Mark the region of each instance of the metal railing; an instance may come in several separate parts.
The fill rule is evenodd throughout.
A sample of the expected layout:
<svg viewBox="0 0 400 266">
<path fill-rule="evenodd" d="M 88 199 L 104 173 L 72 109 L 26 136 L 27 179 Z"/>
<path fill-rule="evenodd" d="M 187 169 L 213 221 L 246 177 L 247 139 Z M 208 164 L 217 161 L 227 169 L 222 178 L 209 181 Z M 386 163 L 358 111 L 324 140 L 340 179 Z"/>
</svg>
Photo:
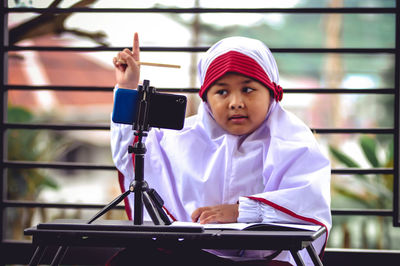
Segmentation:
<svg viewBox="0 0 400 266">
<path fill-rule="evenodd" d="M 25 207 L 30 208 L 55 208 L 100 209 L 104 205 L 92 204 L 43 203 L 11 200 L 7 200 L 6 170 L 12 168 L 36 168 L 102 170 L 114 171 L 115 167 L 111 165 L 102 165 L 82 163 L 49 163 L 25 161 L 10 161 L 6 159 L 7 144 L 6 131 L 12 129 L 41 130 L 108 130 L 110 125 L 88 124 L 20 124 L 7 122 L 7 96 L 8 90 L 44 90 L 67 91 L 113 91 L 110 87 L 53 86 L 10 85 L 7 81 L 7 68 L 8 64 L 7 55 L 9 51 L 46 51 L 75 52 L 88 51 L 92 52 L 101 51 L 120 51 L 125 47 L 80 47 L 12 46 L 8 46 L 7 18 L 9 13 L 20 13 L 27 12 L 31 13 L 100 12 L 112 13 L 123 12 L 150 13 L 285 13 L 296 14 L 300 13 L 321 14 L 333 13 L 391 14 L 396 14 L 396 41 L 395 48 L 280 48 L 270 49 L 274 53 L 312 53 L 389 54 L 395 56 L 395 82 L 394 88 L 370 89 L 366 90 L 356 89 L 284 89 L 285 93 L 350 94 L 390 94 L 395 98 L 394 109 L 394 126 L 389 128 L 315 128 L 311 130 L 318 134 L 338 134 L 342 133 L 355 134 L 388 134 L 393 135 L 394 143 L 394 168 L 342 169 L 332 169 L 332 174 L 340 175 L 347 174 L 392 174 L 394 179 L 393 204 L 393 210 L 387 210 L 333 209 L 332 215 L 368 215 L 393 217 L 393 226 L 400 226 L 399 204 L 400 200 L 399 189 L 399 127 L 400 113 L 399 109 L 400 95 L 399 85 L 400 61 L 400 23 L 399 0 L 397 0 L 397 7 L 393 8 L 290 8 L 286 9 L 276 8 L 233 9 L 229 8 L 220 9 L 212 8 L 174 8 L 170 9 L 156 8 L 130 8 L 126 9 L 114 8 L 95 9 L 87 8 L 8 8 L 6 3 L 1 11 L 2 17 L 1 26 L 3 39 L 1 57 L 1 61 L 3 65 L 3 72 L 1 77 L 2 91 L 0 100 L 2 116 L 0 123 L 1 138 L 0 145 L 1 153 L 0 157 L 2 174 L 0 185 L 0 232 L 1 248 L 4 244 L 5 220 L 5 208 Z M 141 47 L 142 52 L 202 52 L 209 47 Z M 183 92 L 196 93 L 199 89 L 193 88 L 160 88 L 168 92 Z"/>
</svg>

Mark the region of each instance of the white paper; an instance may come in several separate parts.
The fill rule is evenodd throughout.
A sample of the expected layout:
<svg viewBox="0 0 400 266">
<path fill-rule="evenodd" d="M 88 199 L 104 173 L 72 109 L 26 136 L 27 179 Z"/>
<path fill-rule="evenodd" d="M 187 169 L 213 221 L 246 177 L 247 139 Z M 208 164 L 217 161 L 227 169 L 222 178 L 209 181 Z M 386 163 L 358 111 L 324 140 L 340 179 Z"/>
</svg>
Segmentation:
<svg viewBox="0 0 400 266">
<path fill-rule="evenodd" d="M 171 224 L 171 226 L 175 226 L 180 227 L 178 226 L 187 227 L 200 227 L 206 229 L 221 229 L 243 230 L 252 226 L 259 225 L 263 225 L 262 223 L 225 223 L 217 224 L 219 223 L 211 224 L 202 224 L 191 222 L 182 222 L 176 221 Z M 295 224 L 277 223 L 266 223 L 265 225 L 278 226 L 290 228 L 295 228 L 303 230 L 316 231 L 321 227 L 318 225 Z"/>
</svg>

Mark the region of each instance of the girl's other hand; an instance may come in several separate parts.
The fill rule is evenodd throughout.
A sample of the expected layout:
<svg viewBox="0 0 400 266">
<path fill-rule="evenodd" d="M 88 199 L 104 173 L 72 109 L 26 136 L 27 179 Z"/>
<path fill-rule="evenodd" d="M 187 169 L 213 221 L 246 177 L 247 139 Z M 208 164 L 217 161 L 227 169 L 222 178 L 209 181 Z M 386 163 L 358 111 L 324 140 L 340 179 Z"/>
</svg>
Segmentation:
<svg viewBox="0 0 400 266">
<path fill-rule="evenodd" d="M 125 49 L 117 54 L 117 56 L 113 58 L 113 63 L 115 68 L 116 76 L 116 80 L 120 88 L 132 89 L 136 89 L 138 85 L 140 76 L 140 64 L 139 66 L 140 55 L 139 40 L 138 33 L 134 34 L 133 42 L 132 51 L 128 49 Z"/>
<path fill-rule="evenodd" d="M 206 207 L 202 207 L 195 210 L 191 216 L 193 222 L 198 222 L 202 224 L 213 223 L 232 223 L 236 222 L 239 214 L 238 210 L 239 204 L 222 204 L 224 205 L 219 205 Z"/>
</svg>

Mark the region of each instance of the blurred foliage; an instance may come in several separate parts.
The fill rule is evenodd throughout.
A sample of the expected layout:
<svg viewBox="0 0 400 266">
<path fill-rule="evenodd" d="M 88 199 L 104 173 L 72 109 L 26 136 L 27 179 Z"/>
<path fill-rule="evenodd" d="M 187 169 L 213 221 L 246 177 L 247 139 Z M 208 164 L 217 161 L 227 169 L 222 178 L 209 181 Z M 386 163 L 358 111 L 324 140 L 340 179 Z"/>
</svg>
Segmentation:
<svg viewBox="0 0 400 266">
<path fill-rule="evenodd" d="M 393 175 L 381 174 L 383 175 L 354 175 L 354 177 L 344 177 L 333 180 L 332 185 L 332 207 L 347 208 L 374 209 L 392 209 L 393 191 Z M 335 225 L 341 228 L 343 236 L 343 247 L 347 248 L 353 247 L 351 238 L 356 237 L 349 231 L 353 222 L 357 223 L 361 234 L 361 248 L 391 248 L 391 240 L 392 236 L 389 232 L 391 227 L 391 221 L 382 217 L 372 217 L 369 219 L 358 220 L 348 216 L 341 216 L 334 219 Z M 393 168 L 394 158 L 394 150 L 393 141 L 382 145 L 376 138 L 365 135 L 359 138 L 359 144 L 366 159 L 372 168 Z M 332 145 L 329 148 L 332 156 L 338 163 L 350 168 L 361 168 L 361 164 L 354 160 L 352 156 L 341 151 Z M 373 224 L 376 229 L 376 235 L 372 236 L 367 230 L 369 224 Z M 384 156 L 378 156 L 379 151 L 385 151 Z M 370 241 L 372 237 L 375 241 Z"/>
<path fill-rule="evenodd" d="M 50 158 L 60 153 L 63 148 L 56 136 L 45 131 L 35 130 L 9 130 L 7 136 L 7 156 L 9 161 L 42 161 Z M 32 168 L 25 169 L 21 168 L 10 168 L 8 171 L 8 193 L 7 197 L 10 199 L 19 199 L 34 200 L 41 190 L 46 187 L 53 189 L 58 189 L 57 184 L 40 169 Z M 8 107 L 8 122 L 13 123 L 29 123 L 35 120 L 32 113 L 26 109 L 21 107 Z"/>
<path fill-rule="evenodd" d="M 62 153 L 67 145 L 66 141 L 56 135 L 56 134 L 41 130 L 7 130 L 7 157 L 9 161 L 45 161 L 55 157 Z M 43 169 L 33 168 L 7 168 L 7 199 L 12 200 L 34 201 L 42 190 L 46 188 L 53 189 L 58 189 L 58 186 L 49 175 L 48 177 Z M 7 231 L 8 237 L 15 239 L 19 239 L 24 228 L 31 226 L 31 221 L 33 217 L 34 209 L 30 208 L 23 209 L 19 208 L 9 208 L 7 211 L 8 224 L 12 225 L 11 230 Z M 14 106 L 9 106 L 7 114 L 9 123 L 29 123 L 37 121 L 32 113 L 25 108 Z"/>
<path fill-rule="evenodd" d="M 392 209 L 393 183 L 393 175 L 355 175 L 350 186 L 348 182 L 333 182 L 332 187 L 335 193 L 341 194 L 354 201 L 358 202 L 366 208 L 385 209 Z M 375 138 L 366 135 L 359 138 L 359 144 L 365 157 L 373 168 L 393 168 L 394 152 L 393 142 L 391 142 L 384 148 L 380 147 L 376 138 Z M 361 168 L 360 164 L 353 159 L 352 156 L 346 154 L 330 144 L 329 149 L 334 159 L 344 166 L 351 168 Z M 383 148 L 387 152 L 382 160 L 378 158 L 378 151 Z"/>
</svg>

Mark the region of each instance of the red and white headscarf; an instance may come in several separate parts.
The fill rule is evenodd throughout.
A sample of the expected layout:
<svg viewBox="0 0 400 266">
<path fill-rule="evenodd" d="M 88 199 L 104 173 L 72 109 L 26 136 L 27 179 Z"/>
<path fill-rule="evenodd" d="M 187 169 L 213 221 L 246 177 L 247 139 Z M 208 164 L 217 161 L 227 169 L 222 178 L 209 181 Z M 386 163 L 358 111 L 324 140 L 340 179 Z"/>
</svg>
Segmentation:
<svg viewBox="0 0 400 266">
<path fill-rule="evenodd" d="M 276 101 L 281 101 L 283 92 L 282 88 L 278 85 L 279 81 L 279 72 L 274 57 L 268 48 L 261 41 L 242 37 L 229 37 L 218 42 L 211 47 L 200 61 L 198 65 L 198 69 L 201 85 L 199 95 L 204 100 L 208 89 L 213 83 L 225 74 L 229 72 L 234 72 L 242 74 L 254 79 L 260 82 L 268 88 Z"/>
</svg>

